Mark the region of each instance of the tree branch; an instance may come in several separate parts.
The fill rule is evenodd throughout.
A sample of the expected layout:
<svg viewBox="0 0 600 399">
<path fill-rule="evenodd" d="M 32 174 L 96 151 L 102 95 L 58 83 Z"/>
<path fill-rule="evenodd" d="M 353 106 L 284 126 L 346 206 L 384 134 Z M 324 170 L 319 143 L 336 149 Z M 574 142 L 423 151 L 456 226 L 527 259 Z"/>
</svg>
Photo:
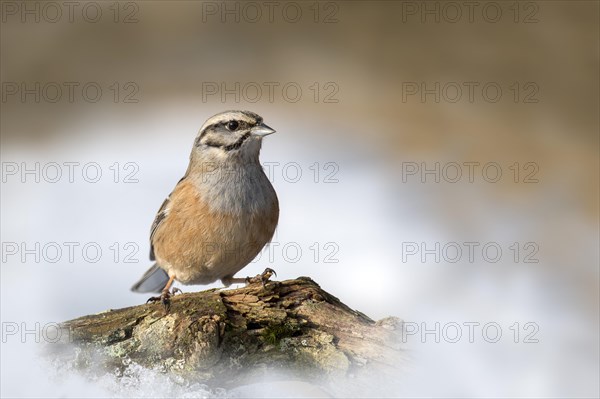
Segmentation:
<svg viewBox="0 0 600 399">
<path fill-rule="evenodd" d="M 81 368 L 89 368 L 91 364 L 100 365 L 105 369 L 122 370 L 132 362 L 154 369 L 164 370 L 186 380 L 213 384 L 228 388 L 250 383 L 283 369 L 296 373 L 299 380 L 325 382 L 336 378 L 355 379 L 359 376 L 384 380 L 398 374 L 398 370 L 406 365 L 406 355 L 400 348 L 401 321 L 393 316 L 376 322 L 359 312 L 351 309 L 305 276 L 294 280 L 249 285 L 242 288 L 227 290 L 212 290 L 173 296 L 169 314 L 165 312 L 161 304 L 149 304 L 109 311 L 72 320 L 61 325 L 69 339 L 57 346 L 63 355 L 72 358 L 76 355 L 76 364 Z M 98 351 L 106 355 L 99 360 Z"/>
</svg>

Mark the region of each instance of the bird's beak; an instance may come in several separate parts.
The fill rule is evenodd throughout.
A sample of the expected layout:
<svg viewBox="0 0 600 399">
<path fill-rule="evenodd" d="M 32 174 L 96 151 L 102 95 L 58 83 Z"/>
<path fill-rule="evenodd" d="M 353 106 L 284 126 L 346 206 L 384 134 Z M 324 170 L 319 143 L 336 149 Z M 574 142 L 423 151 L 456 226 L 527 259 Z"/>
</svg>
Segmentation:
<svg viewBox="0 0 600 399">
<path fill-rule="evenodd" d="M 262 137 L 275 133 L 275 130 L 271 128 L 263 123 L 261 123 L 251 128 L 251 133 L 253 136 Z"/>
</svg>

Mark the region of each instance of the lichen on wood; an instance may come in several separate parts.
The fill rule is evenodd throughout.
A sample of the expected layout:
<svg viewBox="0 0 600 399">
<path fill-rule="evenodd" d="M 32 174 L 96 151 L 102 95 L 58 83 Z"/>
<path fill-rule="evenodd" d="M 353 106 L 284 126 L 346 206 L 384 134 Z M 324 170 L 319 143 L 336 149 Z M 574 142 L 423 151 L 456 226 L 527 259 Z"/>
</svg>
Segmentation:
<svg viewBox="0 0 600 399">
<path fill-rule="evenodd" d="M 401 320 L 391 317 L 375 322 L 363 314 L 348 307 L 309 278 L 301 277 L 293 280 L 253 284 L 237 289 L 214 289 L 200 292 L 179 294 L 172 297 L 168 314 L 160 303 L 112 310 L 71 320 L 60 325 L 69 339 L 53 345 L 52 352 L 69 360 L 78 368 L 84 370 L 99 365 L 103 369 L 121 370 L 133 362 L 145 367 L 170 373 L 183 380 L 230 388 L 249 383 L 286 369 L 300 380 L 323 383 L 341 378 L 350 381 L 360 375 L 375 379 L 394 378 L 406 364 L 406 356 L 401 347 Z"/>
</svg>

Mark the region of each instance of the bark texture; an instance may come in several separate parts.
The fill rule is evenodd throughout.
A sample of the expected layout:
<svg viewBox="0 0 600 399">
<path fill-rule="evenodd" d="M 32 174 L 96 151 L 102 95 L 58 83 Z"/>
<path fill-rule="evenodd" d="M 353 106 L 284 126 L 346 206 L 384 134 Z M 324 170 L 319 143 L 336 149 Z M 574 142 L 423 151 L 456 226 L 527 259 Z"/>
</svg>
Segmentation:
<svg viewBox="0 0 600 399">
<path fill-rule="evenodd" d="M 85 369 L 92 365 L 111 370 L 123 370 L 131 361 L 145 367 L 176 375 L 180 380 L 198 382 L 229 388 L 251 383 L 276 376 L 283 370 L 287 370 L 284 378 L 289 379 L 291 371 L 295 379 L 321 383 L 344 380 L 350 383 L 338 393 L 351 393 L 351 381 L 367 381 L 375 383 L 398 377 L 398 370 L 407 366 L 406 357 L 400 344 L 402 322 L 393 316 L 376 322 L 363 314 L 348 307 L 307 277 L 292 280 L 254 284 L 242 288 L 226 290 L 214 290 L 174 295 L 168 314 L 160 303 L 136 306 L 82 317 L 62 324 L 67 340 L 55 347 L 78 368 Z"/>
</svg>

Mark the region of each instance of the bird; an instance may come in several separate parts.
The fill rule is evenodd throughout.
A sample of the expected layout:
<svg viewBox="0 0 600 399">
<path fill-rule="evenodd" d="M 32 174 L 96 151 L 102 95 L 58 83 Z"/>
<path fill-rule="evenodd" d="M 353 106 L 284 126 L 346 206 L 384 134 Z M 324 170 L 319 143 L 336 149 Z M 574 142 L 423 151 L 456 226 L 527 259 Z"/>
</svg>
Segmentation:
<svg viewBox="0 0 600 399">
<path fill-rule="evenodd" d="M 252 261 L 272 238 L 277 227 L 279 216 L 279 204 L 276 192 L 261 166 L 259 158 L 263 138 L 276 132 L 263 122 L 263 118 L 254 112 L 233 110 L 219 113 L 207 119 L 195 137 L 187 170 L 158 210 L 150 229 L 150 261 L 156 261 L 130 290 L 142 293 L 161 293 L 160 297 L 150 297 L 149 302 L 161 301 L 168 311 L 171 295 L 181 291 L 176 288 L 169 292 L 174 281 L 187 285 L 204 285 L 220 280 L 227 287 L 235 283 L 253 283 L 259 281 L 264 285 L 275 272 L 268 267 L 262 274 L 252 277 L 241 278 L 233 276 Z"/>
</svg>

